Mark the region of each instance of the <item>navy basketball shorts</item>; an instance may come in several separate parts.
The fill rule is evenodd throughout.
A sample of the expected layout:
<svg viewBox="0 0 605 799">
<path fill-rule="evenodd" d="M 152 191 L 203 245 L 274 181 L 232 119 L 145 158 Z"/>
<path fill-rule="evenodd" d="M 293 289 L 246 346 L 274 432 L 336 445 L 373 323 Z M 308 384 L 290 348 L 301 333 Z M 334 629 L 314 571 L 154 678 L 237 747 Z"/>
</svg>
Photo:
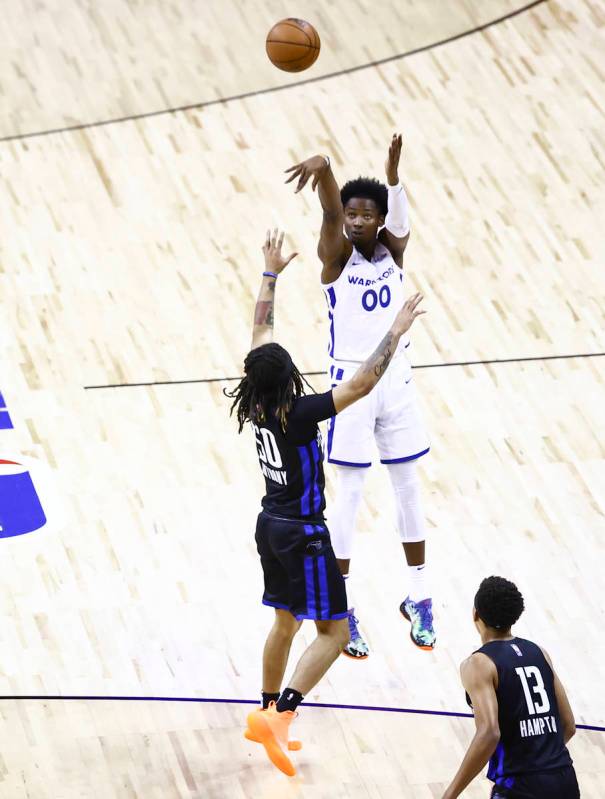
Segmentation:
<svg viewBox="0 0 605 799">
<path fill-rule="evenodd" d="M 307 523 L 301 520 L 282 518 L 263 511 L 258 517 L 255 537 L 264 575 L 264 587 L 263 604 L 288 611 L 297 619 L 330 620 L 341 619 L 347 617 L 347 603 L 345 583 L 337 564 L 327 527 L 322 523 Z"/>
<path fill-rule="evenodd" d="M 508 787 L 504 785 L 495 785 L 491 794 L 491 799 L 579 799 L 580 793 L 575 771 L 572 765 L 566 767 L 538 773 L 520 775 L 506 780 Z"/>
</svg>

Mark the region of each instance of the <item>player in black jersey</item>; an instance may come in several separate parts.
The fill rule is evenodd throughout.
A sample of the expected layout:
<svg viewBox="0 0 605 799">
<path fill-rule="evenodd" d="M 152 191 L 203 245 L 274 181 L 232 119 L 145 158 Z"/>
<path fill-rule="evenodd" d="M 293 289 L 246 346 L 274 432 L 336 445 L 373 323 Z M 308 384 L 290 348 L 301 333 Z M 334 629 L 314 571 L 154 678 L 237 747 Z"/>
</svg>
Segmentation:
<svg viewBox="0 0 605 799">
<path fill-rule="evenodd" d="M 266 266 L 254 314 L 252 348 L 244 360 L 244 378 L 234 390 L 226 393 L 234 400 L 231 410 L 236 412 L 240 432 L 248 420 L 254 431 L 260 467 L 265 478 L 266 490 L 256 528 L 256 540 L 264 575 L 265 590 L 262 603 L 275 608 L 275 621 L 265 644 L 263 655 L 263 709 L 249 714 L 246 738 L 263 743 L 272 762 L 288 776 L 296 772 L 284 750 L 300 748 L 299 742 L 288 741 L 288 729 L 300 701 L 321 678 L 349 641 L 345 584 L 337 564 L 323 516 L 325 506 L 322 439 L 317 423 L 332 417 L 371 391 L 387 369 L 400 338 L 423 311 L 417 308 L 423 297 L 418 293 L 406 301 L 386 336 L 372 355 L 359 368 L 351 380 L 324 394 L 305 396 L 302 377 L 287 351 L 273 340 L 275 280 L 296 254 L 286 257 L 280 252 L 284 236 L 268 232 L 263 249 Z M 287 688 L 280 691 L 291 645 L 303 619 L 314 619 L 318 635 L 301 657 Z"/>
<path fill-rule="evenodd" d="M 461 664 L 461 677 L 469 705 L 473 708 L 476 728 L 475 735 L 456 775 L 444 794 L 442 799 L 456 799 L 490 759 L 487 777 L 495 783 L 491 795 L 491 799 L 577 799 L 580 795 L 576 776 L 566 744 L 575 733 L 575 721 L 565 690 L 553 669 L 549 656 L 536 644 L 513 635 L 510 628 L 519 618 L 524 608 L 523 597 L 513 583 L 503 578 L 493 576 L 483 580 L 475 597 L 473 617 L 483 645 Z"/>
</svg>

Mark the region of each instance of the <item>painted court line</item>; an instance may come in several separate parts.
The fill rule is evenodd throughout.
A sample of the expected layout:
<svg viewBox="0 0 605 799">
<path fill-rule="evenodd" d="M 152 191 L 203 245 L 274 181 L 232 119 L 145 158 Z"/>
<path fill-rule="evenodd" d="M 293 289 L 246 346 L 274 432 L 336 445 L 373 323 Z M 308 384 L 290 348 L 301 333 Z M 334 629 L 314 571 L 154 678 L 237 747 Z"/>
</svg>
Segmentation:
<svg viewBox="0 0 605 799">
<path fill-rule="evenodd" d="M 88 695 L 12 695 L 14 696 L 0 695 L 0 700 L 29 700 L 52 701 L 92 701 L 155 702 L 172 702 L 210 704 L 228 704 L 259 705 L 259 700 L 227 698 L 216 698 L 141 696 L 110 696 Z M 461 712 L 380 706 L 371 706 L 351 704 L 344 704 L 303 702 L 302 706 L 342 710 L 352 710 L 396 713 L 445 717 L 474 718 L 472 713 Z M 577 729 L 601 732 L 605 732 L 605 726 L 577 724 Z"/>
<path fill-rule="evenodd" d="M 295 82 L 246 92 L 235 95 L 208 100 L 177 107 L 168 108 L 121 117 L 51 129 L 9 135 L 0 138 L 0 143 L 65 133 L 103 126 L 111 125 L 164 115 L 184 112 L 268 94 L 347 75 L 419 54 L 484 31 L 524 13 L 548 1 L 546 0 L 534 0 L 529 3 L 502 16 L 475 27 L 432 43 L 418 47 L 408 51 L 333 72 L 304 79 Z"/>
</svg>

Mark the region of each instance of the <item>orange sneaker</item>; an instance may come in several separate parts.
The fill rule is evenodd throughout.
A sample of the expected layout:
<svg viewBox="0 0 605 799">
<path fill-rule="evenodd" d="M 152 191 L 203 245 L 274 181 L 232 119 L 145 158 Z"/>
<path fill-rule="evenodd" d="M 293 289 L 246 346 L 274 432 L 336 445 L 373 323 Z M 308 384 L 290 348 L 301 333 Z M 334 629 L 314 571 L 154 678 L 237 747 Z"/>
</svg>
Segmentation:
<svg viewBox="0 0 605 799">
<path fill-rule="evenodd" d="M 245 734 L 249 731 L 253 737 L 249 740 L 254 740 L 262 744 L 271 762 L 281 771 L 289 776 L 294 776 L 297 772 L 285 752 L 289 747 L 288 734 L 290 724 L 298 714 L 291 711 L 277 712 L 275 702 L 271 702 L 266 710 L 260 709 L 249 714 L 248 719 L 248 729 Z"/>
<path fill-rule="evenodd" d="M 302 742 L 298 740 L 288 740 L 288 751 L 300 751 L 302 748 Z M 244 732 L 244 736 L 246 739 L 256 743 L 261 743 L 261 740 L 254 735 L 251 730 L 249 726 Z M 253 712 L 265 712 L 265 709 L 259 707 L 258 711 Z M 253 714 L 249 714 L 248 719 L 251 715 Z"/>
</svg>

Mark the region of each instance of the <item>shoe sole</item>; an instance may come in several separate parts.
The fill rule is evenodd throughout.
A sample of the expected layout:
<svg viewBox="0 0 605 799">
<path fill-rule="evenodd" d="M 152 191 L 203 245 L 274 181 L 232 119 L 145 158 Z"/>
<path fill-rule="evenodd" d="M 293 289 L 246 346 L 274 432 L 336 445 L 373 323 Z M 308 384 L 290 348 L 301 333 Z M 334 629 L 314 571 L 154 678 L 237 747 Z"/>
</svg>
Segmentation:
<svg viewBox="0 0 605 799">
<path fill-rule="evenodd" d="M 297 740 L 292 740 L 288 742 L 288 751 L 300 751 L 303 747 L 302 742 Z M 262 743 L 261 740 L 255 737 L 249 728 L 244 731 L 244 737 L 248 740 L 252 742 L 258 743 Z"/>
<path fill-rule="evenodd" d="M 248 726 L 252 734 L 263 746 L 271 762 L 281 771 L 288 776 L 295 776 L 296 770 L 276 739 L 270 726 L 264 718 L 258 713 L 252 713 L 248 718 Z"/>
<path fill-rule="evenodd" d="M 343 649 L 342 654 L 347 657 L 354 660 L 362 660 L 367 659 L 369 655 L 368 654 L 362 655 L 355 655 L 351 654 L 345 650 L 344 651 Z"/>
<path fill-rule="evenodd" d="M 410 638 L 415 646 L 420 649 L 424 651 L 431 651 L 435 648 L 436 641 L 431 645 L 418 644 L 414 638 L 410 630 Z M 411 619 L 402 604 L 399 609 L 404 618 L 411 624 Z"/>
<path fill-rule="evenodd" d="M 369 656 L 370 655 L 351 655 L 349 652 L 345 652 L 343 648 L 342 654 L 347 658 L 349 658 L 352 660 L 367 660 Z"/>
</svg>

